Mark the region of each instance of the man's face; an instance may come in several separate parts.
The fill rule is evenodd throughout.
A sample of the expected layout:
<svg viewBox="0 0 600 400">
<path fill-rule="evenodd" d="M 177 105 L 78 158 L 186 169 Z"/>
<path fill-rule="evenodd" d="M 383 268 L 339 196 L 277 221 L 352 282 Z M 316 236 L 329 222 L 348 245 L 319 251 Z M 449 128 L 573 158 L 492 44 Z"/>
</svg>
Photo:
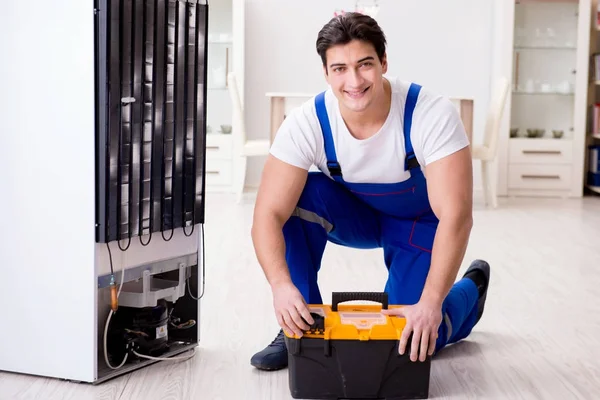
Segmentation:
<svg viewBox="0 0 600 400">
<path fill-rule="evenodd" d="M 329 48 L 326 53 L 327 65 L 324 69 L 326 79 L 342 107 L 355 112 L 362 112 L 367 110 L 377 96 L 383 95 L 383 76 L 387 71 L 387 63 L 385 54 L 381 63 L 374 48 L 370 43 L 357 40 L 354 40 L 345 45 L 339 45 Z"/>
</svg>

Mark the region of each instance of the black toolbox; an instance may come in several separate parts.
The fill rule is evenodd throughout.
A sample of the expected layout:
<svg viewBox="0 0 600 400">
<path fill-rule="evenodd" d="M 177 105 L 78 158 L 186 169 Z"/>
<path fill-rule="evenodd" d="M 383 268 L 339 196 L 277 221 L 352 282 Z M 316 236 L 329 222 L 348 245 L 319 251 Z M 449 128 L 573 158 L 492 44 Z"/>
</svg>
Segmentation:
<svg viewBox="0 0 600 400">
<path fill-rule="evenodd" d="M 333 292 L 332 305 L 308 305 L 315 323 L 311 327 L 301 338 L 286 336 L 285 340 L 288 350 L 290 391 L 293 398 L 308 399 L 381 399 L 389 400 L 404 399 L 421 399 L 428 398 L 430 377 L 431 359 L 429 355 L 425 362 L 410 360 L 410 339 L 404 355 L 399 355 L 398 348 L 405 322 L 404 318 L 385 315 L 380 312 L 382 308 L 400 307 L 397 305 L 388 306 L 387 293 L 371 292 Z M 370 304 L 338 304 L 345 301 L 377 301 L 382 305 Z"/>
</svg>

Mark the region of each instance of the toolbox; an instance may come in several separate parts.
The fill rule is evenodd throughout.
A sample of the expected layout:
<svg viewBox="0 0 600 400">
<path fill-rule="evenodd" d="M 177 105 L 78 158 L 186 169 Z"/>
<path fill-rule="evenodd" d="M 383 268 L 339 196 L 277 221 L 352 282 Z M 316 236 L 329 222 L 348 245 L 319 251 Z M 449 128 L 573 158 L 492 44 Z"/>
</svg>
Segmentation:
<svg viewBox="0 0 600 400">
<path fill-rule="evenodd" d="M 286 334 L 285 339 L 288 351 L 289 384 L 292 397 L 306 399 L 383 399 L 387 400 L 408 399 L 422 399 L 428 397 L 431 365 L 430 355 L 424 362 L 410 360 L 410 344 L 412 337 L 408 341 L 405 353 L 401 356 L 398 351 L 400 340 L 405 323 L 405 318 L 381 314 L 381 309 L 400 307 L 402 305 L 388 305 L 388 297 L 386 292 L 333 292 L 331 305 L 307 305 L 315 322 L 301 338 Z M 364 301 L 377 302 L 382 304 L 339 304 L 351 301 Z"/>
</svg>

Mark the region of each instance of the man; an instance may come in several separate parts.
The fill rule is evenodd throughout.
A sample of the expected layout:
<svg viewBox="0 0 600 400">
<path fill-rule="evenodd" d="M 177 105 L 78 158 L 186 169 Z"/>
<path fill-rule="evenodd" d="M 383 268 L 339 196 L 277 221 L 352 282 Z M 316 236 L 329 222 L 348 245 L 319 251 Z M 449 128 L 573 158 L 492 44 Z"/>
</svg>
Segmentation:
<svg viewBox="0 0 600 400">
<path fill-rule="evenodd" d="M 400 309 L 382 310 L 384 314 L 406 317 L 406 327 L 400 340 L 399 353 L 404 354 L 409 348 L 411 361 L 423 360 L 436 351 L 467 336 L 482 314 L 489 280 L 489 264 L 480 260 L 474 261 L 463 278 L 453 285 L 466 250 L 472 224 L 472 163 L 468 140 L 456 109 L 449 100 L 410 83 L 383 77 L 387 70 L 386 39 L 376 21 L 366 15 L 347 13 L 330 20 L 319 33 L 316 46 L 330 88 L 292 112 L 280 127 L 265 165 L 255 208 L 252 236 L 258 260 L 271 287 L 277 320 L 282 329 L 272 343 L 252 357 L 251 364 L 260 369 L 275 370 L 288 366 L 283 331 L 300 336 L 314 322 L 306 304 L 323 304 L 316 278 L 327 241 L 355 248 L 383 248 L 385 264 L 389 272 L 385 288 L 391 304 L 408 305 Z M 322 172 L 307 172 L 315 164 Z"/>
</svg>

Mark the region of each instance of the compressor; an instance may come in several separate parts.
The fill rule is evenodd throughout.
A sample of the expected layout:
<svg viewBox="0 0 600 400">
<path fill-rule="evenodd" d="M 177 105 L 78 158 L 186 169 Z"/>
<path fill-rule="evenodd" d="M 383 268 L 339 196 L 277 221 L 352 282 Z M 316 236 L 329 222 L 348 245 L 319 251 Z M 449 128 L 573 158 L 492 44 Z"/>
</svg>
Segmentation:
<svg viewBox="0 0 600 400">
<path fill-rule="evenodd" d="M 108 350 L 113 360 L 122 360 L 127 353 L 132 353 L 131 350 L 136 352 L 129 355 L 134 357 L 136 353 L 157 357 L 168 351 L 168 338 L 169 312 L 168 303 L 164 300 L 159 300 L 157 305 L 153 307 L 138 308 L 121 306 L 115 314 L 109 328 L 108 341 Z"/>
</svg>

